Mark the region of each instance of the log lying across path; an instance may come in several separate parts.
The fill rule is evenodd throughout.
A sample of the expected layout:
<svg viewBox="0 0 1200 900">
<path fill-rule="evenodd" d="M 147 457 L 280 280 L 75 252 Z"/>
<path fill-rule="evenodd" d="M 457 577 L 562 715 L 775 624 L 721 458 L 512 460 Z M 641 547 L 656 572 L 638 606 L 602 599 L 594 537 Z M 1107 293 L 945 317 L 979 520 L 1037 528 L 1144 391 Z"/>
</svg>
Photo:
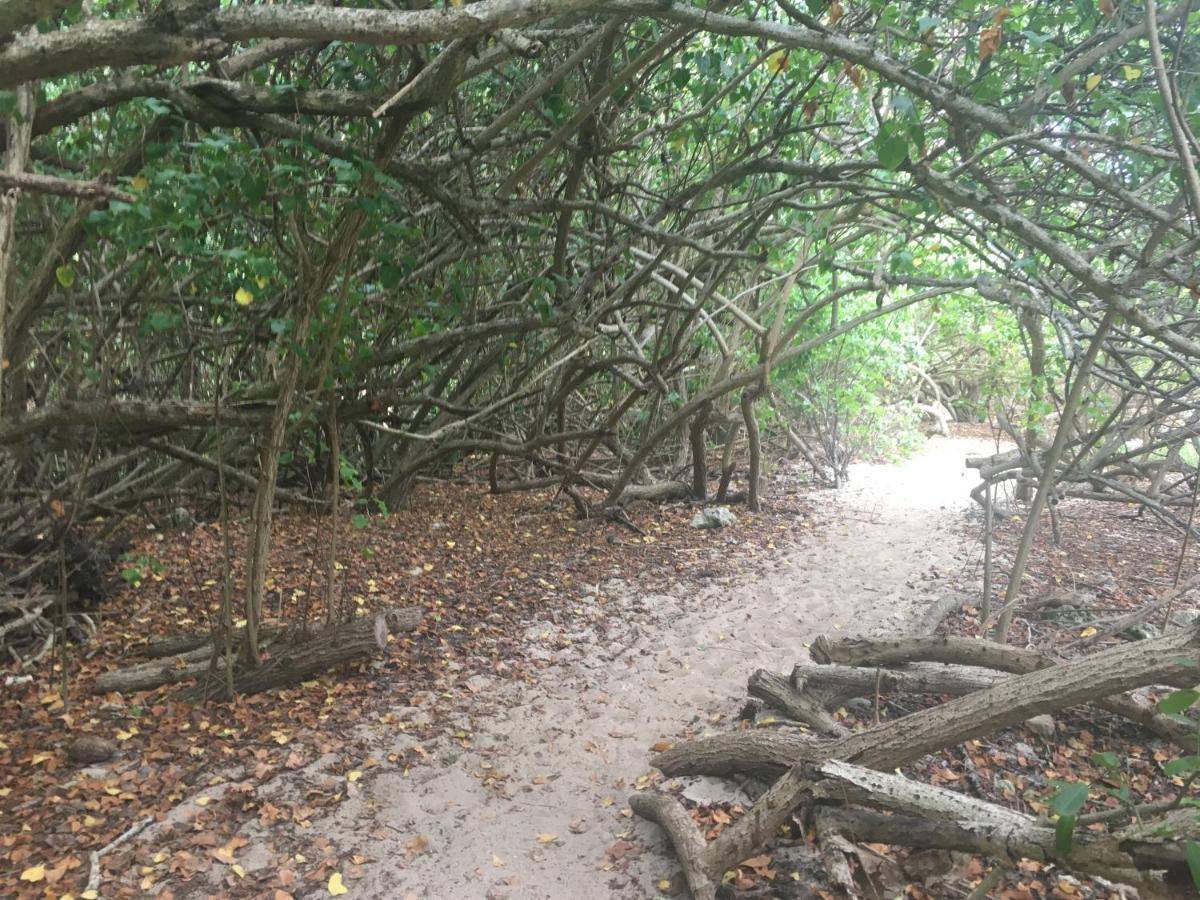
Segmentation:
<svg viewBox="0 0 1200 900">
<path fill-rule="evenodd" d="M 1104 835 L 1080 834 L 1069 854 L 1058 853 L 1050 825 L 994 805 L 883 773 L 913 762 L 922 756 L 1067 707 L 1092 702 L 1182 741 L 1189 729 L 1136 702 L 1124 692 L 1155 684 L 1190 685 L 1200 681 L 1200 624 L 1150 640 L 1116 647 L 1074 660 L 1060 660 L 990 642 L 950 638 L 874 641 L 815 642 L 811 651 L 816 662 L 876 666 L 932 661 L 951 664 L 942 673 L 927 665 L 911 670 L 868 670 L 822 678 L 818 667 L 796 667 L 791 680 L 756 671 L 751 691 L 787 713 L 789 709 L 827 737 L 757 731 L 722 735 L 688 742 L 659 754 L 652 763 L 667 775 L 769 774 L 777 780 L 742 817 L 709 844 L 670 795 L 642 793 L 629 799 L 634 812 L 661 825 L 671 838 L 695 898 L 713 898 L 725 872 L 758 853 L 794 815 L 807 810 L 821 833 L 844 833 L 859 840 L 964 850 L 993 856 L 1053 860 L 1081 871 L 1137 886 L 1144 896 L 1173 896 L 1173 879 L 1188 880 L 1184 842 L 1199 835 L 1194 810 L 1178 810 L 1168 836 L 1145 828 Z M 840 735 L 812 712 L 814 697 L 865 692 L 910 688 L 959 695 L 942 704 L 857 733 Z M 1196 731 L 1189 736 L 1194 753 Z"/>
<path fill-rule="evenodd" d="M 343 624 L 311 632 L 270 631 L 264 638 L 264 646 L 271 656 L 261 665 L 251 669 L 235 663 L 232 681 L 235 694 L 249 694 L 297 683 L 320 673 L 368 658 L 386 647 L 387 635 L 413 631 L 421 623 L 422 613 L 417 607 L 382 612 L 373 617 L 362 617 Z M 228 699 L 229 680 L 222 655 L 215 654 L 211 638 L 198 645 L 194 638 L 182 638 L 168 645 L 171 649 L 186 648 L 182 652 L 98 676 L 93 688 L 96 693 L 141 691 L 193 679 L 199 680 L 179 694 L 179 698 L 187 702 L 200 702 L 207 699 Z M 160 653 L 162 646 L 149 647 L 149 655 Z"/>
</svg>

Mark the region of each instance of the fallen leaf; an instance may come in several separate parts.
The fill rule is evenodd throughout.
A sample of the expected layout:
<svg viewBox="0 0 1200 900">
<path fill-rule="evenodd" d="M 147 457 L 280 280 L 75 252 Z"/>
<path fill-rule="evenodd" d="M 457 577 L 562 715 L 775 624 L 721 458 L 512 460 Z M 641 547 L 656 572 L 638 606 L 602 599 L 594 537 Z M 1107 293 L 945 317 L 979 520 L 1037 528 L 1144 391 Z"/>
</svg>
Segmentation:
<svg viewBox="0 0 1200 900">
<path fill-rule="evenodd" d="M 329 878 L 327 887 L 329 895 L 334 896 L 344 895 L 348 892 L 348 888 L 344 885 L 342 873 L 335 872 Z"/>
<path fill-rule="evenodd" d="M 20 880 L 34 883 L 42 881 L 45 877 L 45 869 L 44 865 L 39 864 L 24 870 L 20 876 Z"/>
<path fill-rule="evenodd" d="M 558 840 L 558 836 L 551 833 L 540 833 L 537 838 L 538 843 L 545 844 L 553 843 Z"/>
</svg>

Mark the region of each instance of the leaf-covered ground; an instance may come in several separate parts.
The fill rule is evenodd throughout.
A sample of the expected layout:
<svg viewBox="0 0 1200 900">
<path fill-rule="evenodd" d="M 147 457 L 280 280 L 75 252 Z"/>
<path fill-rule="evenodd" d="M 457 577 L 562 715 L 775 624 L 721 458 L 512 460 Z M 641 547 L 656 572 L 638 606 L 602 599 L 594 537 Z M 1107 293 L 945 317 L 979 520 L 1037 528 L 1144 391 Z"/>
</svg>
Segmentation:
<svg viewBox="0 0 1200 900">
<path fill-rule="evenodd" d="M 433 484 L 421 488 L 410 508 L 356 528 L 348 515 L 339 528 L 338 592 L 343 601 L 363 611 L 417 604 L 427 612 L 422 629 L 393 643 L 390 653 L 357 671 L 324 676 L 291 689 L 242 698 L 232 705 L 189 706 L 173 701 L 174 688 L 132 696 L 90 694 L 96 674 L 135 661 L 136 645 L 181 632 L 206 631 L 220 598 L 224 555 L 220 529 L 213 523 L 172 531 L 144 525 L 128 562 L 145 576 L 100 609 L 101 630 L 90 646 L 69 648 L 65 674 L 58 663 L 5 674 L 34 676 L 6 686 L 0 730 L 0 896 L 82 896 L 92 870 L 89 856 L 138 825 L 145 828 L 101 858 L 104 896 L 185 895 L 196 876 L 224 895 L 282 897 L 349 886 L 366 858 L 338 855 L 325 839 L 304 831 L 310 822 L 355 794 L 359 781 L 379 767 L 406 769 L 429 762 L 423 745 L 446 739 L 469 744 L 470 736 L 456 729 L 456 708 L 497 682 L 533 680 L 554 658 L 543 650 L 533 653 L 524 633 L 532 623 L 555 623 L 567 631 L 585 615 L 573 601 L 582 586 L 619 578 L 646 591 L 681 582 L 702 586 L 776 554 L 786 533 L 810 515 L 801 486 L 775 487 L 770 513 L 740 515 L 737 526 L 717 532 L 690 528 L 690 506 L 638 507 L 630 512 L 645 536 L 609 522 L 575 520 L 565 499 L 547 492 L 493 496 L 471 485 Z M 286 622 L 317 618 L 323 609 L 329 522 L 289 513 L 278 520 L 270 570 L 268 615 Z M 288 826 L 272 864 L 247 873 L 236 832 L 249 819 Z M 412 739 L 409 751 L 378 758 L 351 734 L 366 724 L 402 730 Z M 119 755 L 104 765 L 80 768 L 67 759 L 67 747 L 83 734 L 114 741 Z M 289 773 L 306 773 L 302 796 L 289 791 L 286 806 L 263 786 L 284 783 Z M 243 532 L 234 533 L 233 573 L 239 583 Z M 390 709 L 420 707 L 421 714 L 401 722 Z"/>
</svg>

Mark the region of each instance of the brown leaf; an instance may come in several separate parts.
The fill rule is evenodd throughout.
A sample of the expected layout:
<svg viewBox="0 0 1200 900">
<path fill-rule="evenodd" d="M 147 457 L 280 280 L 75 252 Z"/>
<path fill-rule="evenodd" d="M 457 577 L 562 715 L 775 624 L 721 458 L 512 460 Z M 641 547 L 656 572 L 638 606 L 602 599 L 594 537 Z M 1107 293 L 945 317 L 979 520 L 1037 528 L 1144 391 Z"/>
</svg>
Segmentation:
<svg viewBox="0 0 1200 900">
<path fill-rule="evenodd" d="M 1000 45 L 1002 32 L 1000 25 L 994 25 L 982 31 L 979 46 L 979 56 L 981 60 L 986 60 L 996 53 Z"/>
<path fill-rule="evenodd" d="M 844 8 L 839 0 L 833 0 L 828 12 L 828 25 L 835 26 L 844 15 Z"/>
<path fill-rule="evenodd" d="M 1098 6 L 1101 13 L 1107 18 L 1111 19 L 1115 14 L 1115 6 L 1113 0 L 1099 0 Z"/>
</svg>

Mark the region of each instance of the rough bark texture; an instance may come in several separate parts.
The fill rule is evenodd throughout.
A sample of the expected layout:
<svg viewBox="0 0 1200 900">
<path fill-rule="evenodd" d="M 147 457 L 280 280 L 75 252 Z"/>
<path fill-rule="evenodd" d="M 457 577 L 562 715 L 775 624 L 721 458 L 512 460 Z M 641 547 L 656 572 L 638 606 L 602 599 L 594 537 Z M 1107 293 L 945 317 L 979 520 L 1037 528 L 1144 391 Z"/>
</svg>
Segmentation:
<svg viewBox="0 0 1200 900">
<path fill-rule="evenodd" d="M 749 678 L 748 690 L 751 695 L 761 699 L 790 717 L 811 727 L 822 734 L 841 737 L 849 734 L 848 730 L 833 719 L 820 702 L 796 691 L 785 677 L 759 668 Z"/>
<path fill-rule="evenodd" d="M 1195 654 L 1200 651 L 1200 625 L 1151 640 L 1106 650 L 1084 658 L 1006 679 L 989 689 L 959 697 L 944 704 L 841 739 L 813 741 L 753 734 L 715 737 L 692 742 L 660 754 L 653 763 L 666 774 L 724 774 L 741 769 L 770 769 L 792 752 L 792 767 L 736 822 L 705 848 L 699 863 L 707 877 L 716 878 L 767 843 L 800 805 L 812 798 L 822 762 L 841 761 L 884 771 L 912 762 L 926 753 L 982 736 L 1040 714 L 1172 678 L 1195 677 Z"/>
<path fill-rule="evenodd" d="M 328 670 L 369 658 L 385 646 L 386 635 L 415 630 L 421 622 L 422 612 L 416 608 L 389 611 L 370 618 L 364 617 L 339 626 L 311 634 L 296 641 L 272 645 L 272 657 L 257 667 L 238 667 L 233 680 L 235 694 L 251 694 L 296 683 Z M 184 702 L 201 702 L 208 699 L 229 700 L 226 681 L 219 669 L 214 669 L 212 674 L 179 694 Z"/>
<path fill-rule="evenodd" d="M 264 635 L 264 648 L 270 650 L 271 658 L 257 668 L 240 667 L 235 671 L 234 684 L 236 693 L 252 693 L 293 683 L 327 670 L 370 657 L 381 649 L 380 639 L 388 634 L 412 631 L 420 624 L 422 615 L 419 609 L 409 608 L 357 619 L 343 625 L 307 634 L 290 635 L 279 629 L 268 629 Z M 197 685 L 182 692 L 181 698 L 190 701 L 208 698 L 227 699 L 223 657 L 214 658 L 211 636 L 197 637 L 186 636 L 149 645 L 142 652 L 147 655 L 174 652 L 171 656 L 128 668 L 102 674 L 92 688 L 97 693 L 142 691 L 195 678 L 202 679 Z"/>
</svg>

